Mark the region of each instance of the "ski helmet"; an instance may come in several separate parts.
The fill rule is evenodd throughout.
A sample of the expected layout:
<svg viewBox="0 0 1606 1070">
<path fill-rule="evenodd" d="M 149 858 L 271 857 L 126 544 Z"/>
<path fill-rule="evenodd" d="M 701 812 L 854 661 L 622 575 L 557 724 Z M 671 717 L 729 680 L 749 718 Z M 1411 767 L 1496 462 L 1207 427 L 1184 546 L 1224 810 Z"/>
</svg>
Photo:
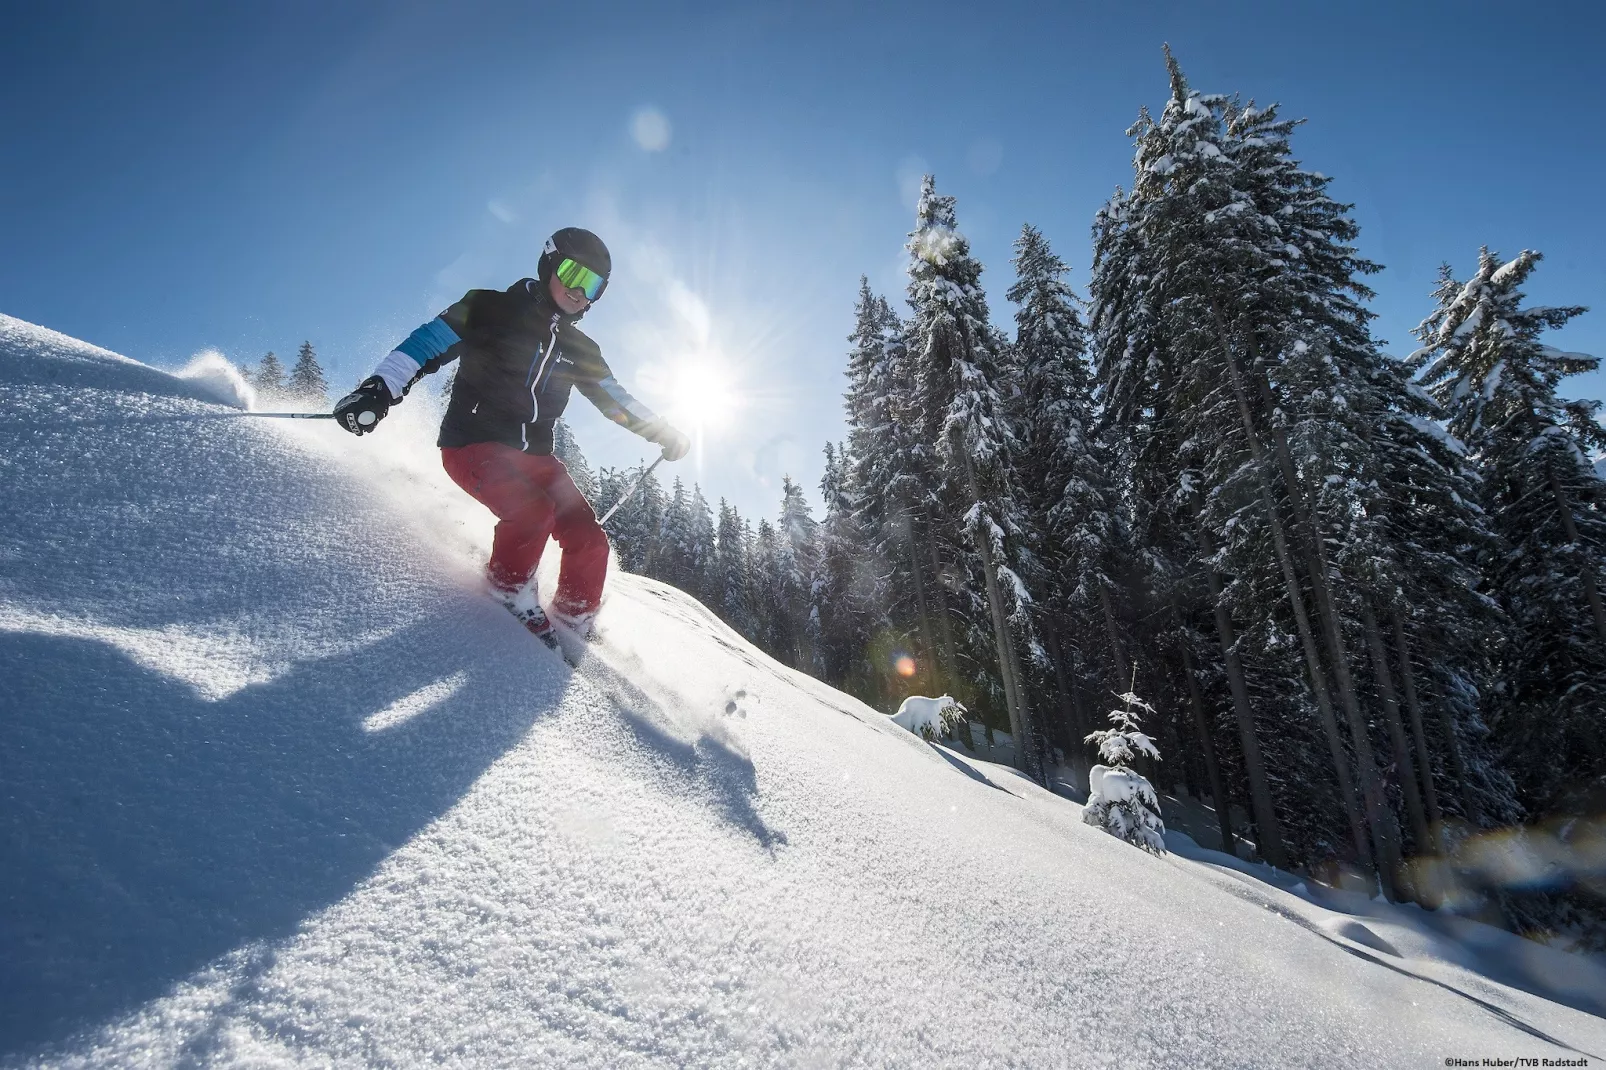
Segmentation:
<svg viewBox="0 0 1606 1070">
<path fill-rule="evenodd" d="M 588 230 L 575 227 L 568 227 L 556 231 L 546 242 L 538 267 L 538 281 L 544 285 L 548 283 L 555 268 L 565 258 L 570 258 L 591 269 L 605 278 L 611 274 L 611 258 L 606 246 L 598 236 Z"/>
</svg>

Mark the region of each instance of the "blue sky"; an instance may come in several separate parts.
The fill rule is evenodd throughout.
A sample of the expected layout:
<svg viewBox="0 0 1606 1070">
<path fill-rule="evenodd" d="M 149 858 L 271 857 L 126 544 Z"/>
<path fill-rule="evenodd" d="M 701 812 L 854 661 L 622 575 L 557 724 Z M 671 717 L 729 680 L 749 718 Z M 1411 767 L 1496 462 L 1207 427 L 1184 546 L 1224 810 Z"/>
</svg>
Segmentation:
<svg viewBox="0 0 1606 1070">
<path fill-rule="evenodd" d="M 841 375 L 858 275 L 901 302 L 903 249 L 919 173 L 933 170 L 984 265 L 995 320 L 1008 323 L 1009 244 L 1027 220 L 1046 232 L 1085 294 L 1092 214 L 1131 171 L 1126 129 L 1143 103 L 1158 108 L 1168 90 L 1159 46 L 1168 40 L 1196 88 L 1273 101 L 1309 121 L 1294 140 L 1298 155 L 1356 207 L 1363 252 L 1388 268 L 1373 280 L 1379 335 L 1404 354 L 1443 259 L 1465 276 L 1484 242 L 1508 255 L 1529 246 L 1548 255 L 1528 290 L 1533 301 L 1597 306 L 1551 342 L 1606 355 L 1606 234 L 1599 190 L 1606 152 L 1599 106 L 1603 18 L 1592 4 L 1379 3 L 1317 4 L 609 4 L 287 4 L 62 4 L 10 12 L 0 51 L 0 310 L 164 366 L 212 346 L 242 362 L 313 340 L 335 386 L 355 384 L 407 332 L 472 286 L 503 287 L 533 270 L 544 235 L 567 223 L 597 229 L 615 250 L 616 280 L 586 322 L 623 380 L 652 405 L 673 409 L 688 374 L 716 374 L 738 397 L 678 471 L 757 516 L 774 514 L 783 471 L 814 488 L 824 440 L 842 436 Z M 572 424 L 595 464 L 629 464 L 650 450 L 576 402 Z M 1571 394 L 1606 398 L 1606 375 L 1571 381 Z M 383 449 L 384 435 L 352 441 L 352 449 Z"/>
</svg>

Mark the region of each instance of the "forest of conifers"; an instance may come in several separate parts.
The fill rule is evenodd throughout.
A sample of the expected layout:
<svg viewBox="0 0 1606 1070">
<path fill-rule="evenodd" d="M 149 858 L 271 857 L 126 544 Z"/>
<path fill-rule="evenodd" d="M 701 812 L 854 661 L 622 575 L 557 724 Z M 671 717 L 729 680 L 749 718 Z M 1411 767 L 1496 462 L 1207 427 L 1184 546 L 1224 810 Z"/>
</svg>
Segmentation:
<svg viewBox="0 0 1606 1070">
<path fill-rule="evenodd" d="M 890 711 L 905 694 L 950 694 L 1017 741 L 1021 768 L 1046 782 L 1058 761 L 1083 763 L 1115 695 L 1134 689 L 1160 711 L 1145 726 L 1162 753 L 1151 779 L 1218 805 L 1224 834 L 1269 863 L 1322 876 L 1357 875 L 1390 897 L 1501 913 L 1509 923 L 1600 948 L 1606 888 L 1606 616 L 1598 579 L 1606 535 L 1606 490 L 1591 461 L 1606 445 L 1595 402 L 1562 398 L 1562 380 L 1598 364 L 1541 340 L 1584 308 L 1528 306 L 1521 289 L 1542 258 L 1483 251 L 1470 279 L 1443 270 L 1408 358 L 1386 355 L 1371 332 L 1366 278 L 1382 269 L 1359 255 L 1351 210 L 1293 156 L 1295 122 L 1239 98 L 1195 92 L 1168 53 L 1171 96 L 1158 117 L 1143 110 L 1133 128 L 1134 175 L 1099 211 L 1086 301 L 1067 284 L 1067 266 L 1029 224 L 1014 244 L 1013 335 L 996 327 L 954 205 L 926 176 L 909 240 L 906 311 L 861 284 L 847 366 L 848 440 L 826 446 L 820 519 L 788 479 L 778 520 L 751 524 L 722 502 L 716 517 L 697 489 L 647 480 L 611 525 L 623 565 L 687 589 L 775 657 Z M 559 443 L 593 500 L 611 503 L 637 473 L 604 471 L 595 481 L 568 437 Z"/>
</svg>

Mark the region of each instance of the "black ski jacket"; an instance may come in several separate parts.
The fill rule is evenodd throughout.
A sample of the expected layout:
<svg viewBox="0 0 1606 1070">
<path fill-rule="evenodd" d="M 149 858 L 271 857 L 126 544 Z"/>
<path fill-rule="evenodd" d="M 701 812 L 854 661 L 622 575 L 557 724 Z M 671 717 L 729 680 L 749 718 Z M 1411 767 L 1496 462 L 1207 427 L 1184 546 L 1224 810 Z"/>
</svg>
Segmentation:
<svg viewBox="0 0 1606 1070">
<path fill-rule="evenodd" d="M 505 291 L 472 290 L 430 322 L 417 329 L 381 363 L 378 373 L 398 398 L 418 379 L 455 360 L 460 363 L 438 439 L 439 447 L 456 447 L 482 442 L 499 442 L 532 454 L 545 455 L 553 452 L 553 424 L 566 409 L 572 388 L 578 388 L 605 416 L 653 442 L 667 429 L 667 423 L 629 394 L 614 378 L 596 343 L 574 326 L 574 319 L 558 310 L 543 285 L 525 278 Z"/>
</svg>

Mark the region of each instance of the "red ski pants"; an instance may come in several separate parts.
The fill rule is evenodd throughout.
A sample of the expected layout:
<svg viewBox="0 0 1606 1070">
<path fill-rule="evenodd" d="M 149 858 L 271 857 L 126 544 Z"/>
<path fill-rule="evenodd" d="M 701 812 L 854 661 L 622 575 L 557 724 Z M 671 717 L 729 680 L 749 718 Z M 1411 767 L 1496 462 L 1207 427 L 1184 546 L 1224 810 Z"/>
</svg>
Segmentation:
<svg viewBox="0 0 1606 1070">
<path fill-rule="evenodd" d="M 487 574 L 493 584 L 506 590 L 516 590 L 533 574 L 549 536 L 555 537 L 562 551 L 558 588 L 553 605 L 561 613 L 576 615 L 594 612 L 599 606 L 606 573 L 609 544 L 590 504 L 576 487 L 562 462 L 554 456 L 534 456 L 500 443 L 477 443 L 466 446 L 442 449 L 443 466 L 454 481 L 498 517 Z"/>
</svg>

